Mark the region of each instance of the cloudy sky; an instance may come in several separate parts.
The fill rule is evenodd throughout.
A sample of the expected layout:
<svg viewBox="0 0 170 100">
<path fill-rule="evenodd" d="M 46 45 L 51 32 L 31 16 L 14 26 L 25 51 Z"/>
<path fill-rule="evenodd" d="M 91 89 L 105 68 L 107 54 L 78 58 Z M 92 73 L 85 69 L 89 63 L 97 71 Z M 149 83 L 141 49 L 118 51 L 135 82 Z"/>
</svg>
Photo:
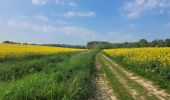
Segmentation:
<svg viewBox="0 0 170 100">
<path fill-rule="evenodd" d="M 149 40 L 170 38 L 170 0 L 0 0 L 0 42 L 7 40 L 19 42 L 38 43 L 55 43 L 78 44 L 85 44 L 89 41 L 99 40 L 106 41 L 115 42 L 136 41 L 142 38 L 145 38 Z"/>
</svg>

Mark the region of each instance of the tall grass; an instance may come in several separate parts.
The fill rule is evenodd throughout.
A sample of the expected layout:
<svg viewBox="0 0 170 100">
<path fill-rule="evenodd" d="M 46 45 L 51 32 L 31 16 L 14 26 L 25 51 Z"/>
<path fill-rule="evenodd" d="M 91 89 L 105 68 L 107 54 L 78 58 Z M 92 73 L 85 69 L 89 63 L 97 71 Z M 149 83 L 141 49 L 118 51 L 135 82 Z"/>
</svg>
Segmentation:
<svg viewBox="0 0 170 100">
<path fill-rule="evenodd" d="M 29 75 L 26 76 L 18 80 L 14 80 L 6 82 L 0 84 L 0 95 L 0 100 L 87 100 L 89 96 L 91 93 L 91 76 L 93 68 L 93 62 L 95 54 L 95 52 L 91 51 L 93 52 L 89 52 L 72 55 L 70 59 L 65 59 L 62 63 L 58 63 L 54 64 L 47 70 L 36 73 Z"/>
<path fill-rule="evenodd" d="M 5 81 L 9 80 L 16 79 L 23 77 L 23 76 L 28 74 L 31 73 L 39 72 L 50 68 L 50 66 L 53 66 L 51 65 L 61 62 L 66 59 L 71 58 L 69 57 L 75 53 L 63 53 L 61 54 L 45 55 L 34 55 L 22 58 L 15 59 L 13 60 L 9 59 L 9 61 L 5 61 L 2 63 L 0 63 L 0 81 Z"/>
</svg>

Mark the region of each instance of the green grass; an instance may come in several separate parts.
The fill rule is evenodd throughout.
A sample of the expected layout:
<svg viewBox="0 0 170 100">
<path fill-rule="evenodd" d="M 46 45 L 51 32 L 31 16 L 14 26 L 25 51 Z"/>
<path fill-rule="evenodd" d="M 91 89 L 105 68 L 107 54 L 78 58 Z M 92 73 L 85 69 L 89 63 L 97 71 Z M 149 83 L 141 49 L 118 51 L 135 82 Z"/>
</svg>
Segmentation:
<svg viewBox="0 0 170 100">
<path fill-rule="evenodd" d="M 119 68 L 118 68 L 119 67 L 123 67 L 119 65 L 118 67 L 117 66 L 114 67 L 114 68 L 119 76 L 120 77 L 125 78 L 123 79 L 127 81 L 126 82 L 131 88 L 136 90 L 138 93 L 139 94 L 141 94 L 137 96 L 142 96 L 146 98 L 148 100 L 158 100 L 158 98 L 154 97 L 156 96 L 150 95 L 148 94 L 145 88 L 138 83 L 132 80 Z M 108 62 L 109 63 L 113 65 L 111 61 L 107 60 Z"/>
<path fill-rule="evenodd" d="M 93 69 L 93 62 L 95 55 L 96 52 L 92 51 L 91 52 L 81 53 L 76 54 L 72 55 L 69 59 L 67 59 L 60 63 L 52 64 L 52 66 L 47 70 L 27 75 L 24 77 L 17 80 L 13 80 L 1 83 L 0 86 L 0 96 L 0 100 L 87 100 L 90 95 L 91 95 L 92 87 L 91 76 Z"/>
<path fill-rule="evenodd" d="M 59 63 L 71 57 L 71 55 L 76 54 L 74 53 L 64 53 L 62 54 L 45 55 L 35 55 L 27 57 L 22 58 L 24 59 L 19 58 L 15 60 L 11 61 L 11 59 L 8 61 L 2 62 L 4 63 L 0 63 L 0 81 L 6 81 L 20 78 L 24 76 L 25 75 L 32 73 L 34 73 L 46 70 L 50 68 L 54 64 Z"/>
<path fill-rule="evenodd" d="M 170 80 L 165 77 L 159 73 L 157 72 L 153 72 L 146 70 L 146 69 L 145 67 L 132 64 L 127 63 L 121 60 L 119 59 L 121 58 L 111 56 L 111 55 L 104 53 L 106 55 L 120 65 L 124 68 L 133 72 L 136 74 L 141 76 L 147 79 L 152 81 L 156 84 L 160 86 L 161 88 L 166 89 L 169 94 L 170 92 Z"/>
<path fill-rule="evenodd" d="M 133 95 L 130 95 L 127 89 L 123 87 L 123 86 L 120 82 L 119 80 L 114 74 L 110 68 L 107 68 L 109 67 L 105 65 L 104 61 L 101 57 L 101 56 L 98 55 L 98 57 L 97 55 L 98 59 L 102 65 L 102 69 L 103 69 L 109 81 L 110 82 L 113 89 L 113 92 L 114 90 L 119 100 L 134 100 L 132 96 Z"/>
</svg>

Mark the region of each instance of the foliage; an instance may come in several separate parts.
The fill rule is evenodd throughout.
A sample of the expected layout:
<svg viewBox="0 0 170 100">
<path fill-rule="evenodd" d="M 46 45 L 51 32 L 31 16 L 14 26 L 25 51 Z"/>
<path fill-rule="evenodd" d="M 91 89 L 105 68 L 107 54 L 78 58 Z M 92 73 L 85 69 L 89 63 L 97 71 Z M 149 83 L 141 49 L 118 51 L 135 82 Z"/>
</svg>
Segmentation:
<svg viewBox="0 0 170 100">
<path fill-rule="evenodd" d="M 90 41 L 92 42 L 88 42 L 87 45 L 88 48 L 97 49 L 101 49 L 110 48 L 111 47 L 111 43 L 102 41 Z"/>
<path fill-rule="evenodd" d="M 89 52 L 84 52 L 75 54 L 70 57 L 72 58 L 66 59 L 62 62 L 58 63 L 55 61 L 51 64 L 53 62 L 47 62 L 42 66 L 47 66 L 47 68 L 39 72 L 36 72 L 32 74 L 28 74 L 21 78 L 17 80 L 11 80 L 0 84 L 0 99 L 3 100 L 54 100 L 87 100 L 89 96 L 91 93 L 91 76 L 93 68 L 93 62 L 96 52 L 92 51 L 87 51 Z M 56 56 L 54 56 L 55 60 L 56 60 L 59 58 Z M 49 58 L 44 57 L 47 59 Z"/>
<path fill-rule="evenodd" d="M 88 42 L 87 47 L 90 48 L 98 48 L 103 49 L 118 48 L 133 48 L 148 47 L 170 47 L 170 39 L 160 40 L 154 40 L 150 42 L 149 42 L 145 39 L 141 39 L 137 42 L 131 42 L 117 43 L 112 43 L 100 41 L 96 41 Z"/>
</svg>

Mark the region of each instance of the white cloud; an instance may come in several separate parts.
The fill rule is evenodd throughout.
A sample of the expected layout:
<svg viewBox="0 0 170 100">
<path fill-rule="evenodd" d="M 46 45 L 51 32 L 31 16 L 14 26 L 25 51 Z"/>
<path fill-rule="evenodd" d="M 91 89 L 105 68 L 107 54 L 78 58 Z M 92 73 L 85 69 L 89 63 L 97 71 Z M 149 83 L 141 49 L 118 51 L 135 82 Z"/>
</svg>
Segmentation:
<svg viewBox="0 0 170 100">
<path fill-rule="evenodd" d="M 65 5 L 65 1 L 63 0 L 56 0 L 56 4 L 59 5 Z"/>
<path fill-rule="evenodd" d="M 63 20 L 57 20 L 57 24 L 62 25 L 66 25 L 70 24 L 70 23 Z"/>
<path fill-rule="evenodd" d="M 87 39 L 93 39 L 94 40 L 95 39 L 95 35 L 96 33 L 94 31 L 84 28 L 72 26 L 64 26 L 66 27 L 61 27 L 57 30 L 59 30 L 59 32 L 68 34 L 72 34 L 83 37 Z"/>
<path fill-rule="evenodd" d="M 94 12 L 90 11 L 88 12 L 68 12 L 63 14 L 64 17 L 91 17 L 96 15 Z"/>
<path fill-rule="evenodd" d="M 78 5 L 74 2 L 69 2 L 68 5 L 72 7 L 77 7 Z"/>
<path fill-rule="evenodd" d="M 126 3 L 123 8 L 124 13 L 126 13 L 126 16 L 129 18 L 136 18 L 141 16 L 139 15 L 142 15 L 144 13 L 155 10 L 159 12 L 163 13 L 166 11 L 164 10 L 170 8 L 170 0 L 133 0 L 131 1 Z"/>
<path fill-rule="evenodd" d="M 16 20 L 14 19 L 12 19 L 8 21 L 8 25 L 11 27 L 17 28 L 20 29 L 27 29 L 40 32 L 47 33 L 61 33 L 69 35 L 72 35 L 84 38 L 85 39 L 95 39 L 95 33 L 96 35 L 95 31 L 90 30 L 86 28 L 79 27 L 73 26 L 59 26 L 57 27 L 53 25 L 39 25 L 28 22 Z"/>
<path fill-rule="evenodd" d="M 48 2 L 53 2 L 54 3 L 55 1 L 56 5 L 64 6 L 67 5 L 65 6 L 77 7 L 78 5 L 78 4 L 72 1 L 64 0 L 32 0 L 32 4 L 35 5 L 40 5 L 38 6 L 43 5 L 44 5 Z"/>
<path fill-rule="evenodd" d="M 23 21 L 12 19 L 8 21 L 8 25 L 11 27 L 12 27 L 20 29 L 31 29 L 35 31 L 38 31 L 46 33 L 51 32 L 55 30 L 55 29 L 56 28 L 51 25 L 37 25 L 29 22 Z"/>
<path fill-rule="evenodd" d="M 45 5 L 46 4 L 48 0 L 32 0 L 32 3 L 35 5 Z"/>
<path fill-rule="evenodd" d="M 43 26 L 42 27 L 42 31 L 46 33 L 50 32 L 54 32 L 56 29 L 57 28 L 51 25 L 45 25 Z"/>
<path fill-rule="evenodd" d="M 62 6 L 67 5 L 73 7 L 77 7 L 78 5 L 78 4 L 72 1 L 69 1 L 69 2 L 66 0 L 56 0 L 56 5 L 61 5 Z"/>
<path fill-rule="evenodd" d="M 15 28 L 28 28 L 32 25 L 30 23 L 26 22 L 19 21 L 12 19 L 8 21 L 8 25 Z"/>
<path fill-rule="evenodd" d="M 56 30 L 56 28 L 52 25 L 40 25 L 32 24 L 33 25 L 29 28 L 32 29 L 30 30 L 37 31 L 45 33 L 49 33 L 57 31 Z"/>
<path fill-rule="evenodd" d="M 48 21 L 49 20 L 47 16 L 41 15 L 36 15 L 35 17 L 39 19 L 44 21 Z"/>
</svg>

